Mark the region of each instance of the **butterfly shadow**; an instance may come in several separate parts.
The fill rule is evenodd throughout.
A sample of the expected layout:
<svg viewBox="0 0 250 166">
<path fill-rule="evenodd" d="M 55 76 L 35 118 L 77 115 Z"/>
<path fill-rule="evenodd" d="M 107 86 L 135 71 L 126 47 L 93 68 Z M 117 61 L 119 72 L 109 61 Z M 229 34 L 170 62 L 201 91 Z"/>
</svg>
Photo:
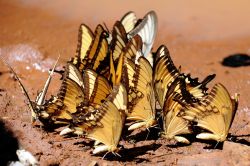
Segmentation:
<svg viewBox="0 0 250 166">
<path fill-rule="evenodd" d="M 250 137 L 250 134 L 239 135 L 235 135 L 229 134 L 228 137 L 228 141 L 234 142 L 235 143 L 239 143 L 245 145 L 250 146 L 250 141 L 248 141 L 245 139 L 240 137 Z"/>
<path fill-rule="evenodd" d="M 126 140 L 128 140 L 130 142 L 136 142 L 148 140 L 157 140 L 159 138 L 160 134 L 159 134 L 160 132 L 160 128 L 156 127 L 152 127 L 150 128 L 145 130 L 141 130 L 135 131 L 138 133 L 134 134 L 131 134 L 132 132 L 131 133 L 130 131 L 130 135 L 126 136 Z"/>
<path fill-rule="evenodd" d="M 92 140 L 85 139 L 82 141 L 83 140 L 79 141 L 78 141 L 74 143 L 73 144 L 78 146 L 85 150 L 89 150 L 93 147 L 94 143 L 94 141 Z"/>
<path fill-rule="evenodd" d="M 113 155 L 114 154 L 110 153 L 104 158 L 110 161 L 119 161 L 124 162 L 133 161 L 137 163 L 148 162 L 149 160 L 145 158 L 141 158 L 137 157 L 143 155 L 147 153 L 147 151 L 156 151 L 159 147 L 163 146 L 160 144 L 152 143 L 154 144 L 139 146 L 141 147 L 137 147 L 126 149 L 121 149 L 119 152 L 119 154 L 121 157 Z"/>
<path fill-rule="evenodd" d="M 16 150 L 19 149 L 18 141 L 17 139 L 11 131 L 5 126 L 3 121 L 1 119 L 0 121 L 0 165 L 8 165 L 6 164 L 10 161 L 18 161 L 18 156 L 17 158 Z"/>
</svg>

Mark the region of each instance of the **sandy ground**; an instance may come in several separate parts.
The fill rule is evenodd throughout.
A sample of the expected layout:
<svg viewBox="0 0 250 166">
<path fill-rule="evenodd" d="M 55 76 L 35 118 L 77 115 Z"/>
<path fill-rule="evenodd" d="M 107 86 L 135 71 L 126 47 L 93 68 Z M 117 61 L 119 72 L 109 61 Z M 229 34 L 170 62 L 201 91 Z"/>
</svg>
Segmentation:
<svg viewBox="0 0 250 166">
<path fill-rule="evenodd" d="M 115 158 L 109 155 L 107 160 L 101 160 L 102 156 L 91 156 L 91 142 L 78 137 L 63 138 L 59 136 L 57 131 L 44 131 L 41 127 L 31 125 L 30 118 L 30 113 L 25 103 L 24 98 L 16 82 L 6 66 L 0 61 L 0 112 L 1 122 L 0 132 L 8 138 L 0 143 L 0 161 L 4 162 L 9 157 L 14 160 L 16 156 L 10 156 L 18 141 L 20 146 L 30 151 L 39 161 L 40 165 L 87 165 L 96 162 L 100 165 L 133 165 L 137 164 L 150 165 L 156 164 L 163 165 L 223 165 L 227 164 L 244 165 L 250 165 L 250 123 L 250 87 L 250 66 L 234 68 L 227 67 L 220 65 L 223 58 L 230 55 L 240 53 L 250 54 L 250 17 L 249 2 L 244 0 L 229 2 L 225 0 L 218 2 L 201 2 L 197 0 L 192 0 L 188 2 L 167 1 L 163 3 L 150 1 L 144 3 L 131 1 L 106 1 L 100 2 L 94 1 L 83 1 L 78 0 L 73 2 L 56 0 L 51 3 L 45 0 L 32 2 L 28 0 L 14 1 L 1 0 L 0 5 L 0 54 L 10 63 L 21 78 L 33 100 L 42 87 L 47 76 L 47 71 L 52 65 L 60 52 L 60 67 L 74 55 L 77 43 L 78 26 L 83 22 L 93 29 L 99 23 L 105 22 L 109 28 L 128 11 L 133 10 L 141 17 L 150 10 L 156 10 L 159 20 L 158 35 L 154 47 L 154 51 L 162 44 L 166 44 L 170 51 L 173 60 L 177 66 L 181 65 L 184 72 L 190 72 L 201 79 L 209 74 L 216 73 L 217 76 L 210 86 L 217 82 L 221 82 L 227 87 L 231 94 L 240 93 L 240 104 L 230 132 L 233 136 L 234 142 L 224 142 L 223 150 L 207 148 L 211 144 L 195 140 L 190 146 L 181 146 L 175 145 L 163 139 L 157 138 L 157 131 L 153 130 L 145 141 L 147 131 L 143 131 L 137 135 L 126 138 L 120 142 L 126 148 L 121 151 L 122 158 Z M 59 76 L 55 76 L 48 94 L 55 94 L 60 86 Z"/>
</svg>

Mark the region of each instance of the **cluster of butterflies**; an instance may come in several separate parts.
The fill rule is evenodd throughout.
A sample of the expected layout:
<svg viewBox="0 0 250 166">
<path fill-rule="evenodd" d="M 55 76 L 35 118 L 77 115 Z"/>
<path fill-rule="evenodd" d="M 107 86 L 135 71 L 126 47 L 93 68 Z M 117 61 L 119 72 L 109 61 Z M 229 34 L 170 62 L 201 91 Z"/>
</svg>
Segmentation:
<svg viewBox="0 0 250 166">
<path fill-rule="evenodd" d="M 157 29 L 157 16 L 153 10 L 145 15 L 143 19 L 137 19 L 135 12 L 130 12 L 123 16 L 120 20 L 115 23 L 111 32 L 105 29 L 102 25 L 98 25 L 93 33 L 86 24 L 80 25 L 79 32 L 79 39 L 76 54 L 66 65 L 62 73 L 62 83 L 57 95 L 53 96 L 49 100 L 44 99 L 56 65 L 50 72 L 49 77 L 42 91 L 38 95 L 34 103 L 31 101 L 23 85 L 17 76 L 19 83 L 29 102 L 29 107 L 32 112 L 32 121 L 39 120 L 45 126 L 63 125 L 67 126 L 60 133 L 61 135 L 72 134 L 83 135 L 90 139 L 95 140 L 93 154 L 107 152 L 111 152 L 117 155 L 119 142 L 125 124 L 129 124 L 128 130 L 134 130 L 140 128 L 148 129 L 157 125 L 157 112 L 159 112 L 163 121 L 163 129 L 160 135 L 167 139 L 187 144 L 191 143 L 184 135 L 193 133 L 192 126 L 199 126 L 200 132 L 196 137 L 200 139 L 211 140 L 222 142 L 226 139 L 236 111 L 238 103 L 238 93 L 232 99 L 226 88 L 220 83 L 215 84 L 210 93 L 207 93 L 208 88 L 206 86 L 215 76 L 215 74 L 207 76 L 203 81 L 199 82 L 197 78 L 193 78 L 188 74 L 182 73 L 180 68 L 177 68 L 172 61 L 167 47 L 163 45 L 158 48 L 156 52 L 151 52 Z"/>
</svg>

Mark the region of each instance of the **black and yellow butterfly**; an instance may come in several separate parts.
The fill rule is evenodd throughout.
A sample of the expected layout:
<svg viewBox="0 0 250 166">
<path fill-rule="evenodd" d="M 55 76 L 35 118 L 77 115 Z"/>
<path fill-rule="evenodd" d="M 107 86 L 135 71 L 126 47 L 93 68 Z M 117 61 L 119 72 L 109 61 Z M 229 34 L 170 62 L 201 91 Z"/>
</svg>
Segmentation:
<svg viewBox="0 0 250 166">
<path fill-rule="evenodd" d="M 123 93 L 125 89 L 122 85 L 116 93 L 112 93 L 112 97 L 109 97 L 100 104 L 95 104 L 90 106 L 86 108 L 87 110 L 85 114 L 81 114 L 76 117 L 73 122 L 76 127 L 84 132 L 87 137 L 94 140 L 98 142 L 92 154 L 96 154 L 104 152 L 111 152 L 117 154 L 118 150 L 117 146 L 119 142 L 121 135 L 124 123 L 125 115 L 123 106 L 127 104 L 125 103 L 127 95 Z"/>
<path fill-rule="evenodd" d="M 171 59 L 169 52 L 165 46 L 160 46 L 156 53 L 156 62 L 154 68 L 154 86 L 156 95 L 158 100 L 157 100 L 161 108 L 163 108 L 163 122 L 164 130 L 163 134 L 166 138 L 170 139 L 174 139 L 183 143 L 190 143 L 187 139 L 179 135 L 183 134 L 187 134 L 191 132 L 189 129 L 189 122 L 181 117 L 177 116 L 181 108 L 182 110 L 182 105 L 175 100 L 174 94 L 180 94 L 180 100 L 184 100 L 188 104 L 196 102 L 206 95 L 207 87 L 206 89 L 206 84 L 212 80 L 216 75 L 210 75 L 207 77 L 200 83 L 197 78 L 191 78 L 189 74 L 187 75 L 182 73 L 176 68 Z"/>
<path fill-rule="evenodd" d="M 222 142 L 226 140 L 228 133 L 234 119 L 238 104 L 239 96 L 237 93 L 234 98 L 231 98 L 229 93 L 225 87 L 221 83 L 215 84 L 210 93 L 206 96 L 199 103 L 195 103 L 191 105 L 185 105 L 180 114 L 184 118 L 188 120 L 197 122 L 197 126 L 209 132 L 203 132 L 197 135 L 196 138 L 208 140 L 214 140 L 218 142 Z"/>
<path fill-rule="evenodd" d="M 0 58 L 8 67 L 14 75 L 23 93 L 27 100 L 27 104 L 31 112 L 31 120 L 33 124 L 38 118 L 38 113 L 41 115 L 39 116 L 47 116 L 46 112 L 45 114 L 41 113 L 41 114 L 38 112 L 41 110 L 45 104 L 45 97 L 53 75 L 55 68 L 60 56 L 59 56 L 51 72 L 50 73 L 48 78 L 43 89 L 37 96 L 35 102 L 31 101 L 30 97 L 29 97 L 28 93 L 25 88 L 20 79 L 12 67 L 1 57 Z"/>
<path fill-rule="evenodd" d="M 115 63 L 116 63 L 119 58 L 119 57 L 123 50 L 125 48 L 128 41 L 127 35 L 125 30 L 123 26 L 120 21 L 116 21 L 116 22 L 113 27 L 112 34 L 112 39 L 110 43 L 110 48 L 112 55 L 113 58 Z"/>
<path fill-rule="evenodd" d="M 45 100 L 45 95 L 49 85 L 50 79 L 51 81 L 52 71 L 43 91 L 38 96 L 35 102 L 31 101 L 29 96 L 19 78 L 11 67 L 7 64 L 12 71 L 15 75 L 24 93 L 28 100 L 28 104 L 30 109 L 32 113 L 32 118 L 34 122 L 38 118 L 44 125 L 49 126 L 56 124 L 71 124 L 73 117 L 72 115 L 78 111 L 77 108 L 81 104 L 86 106 L 90 104 L 95 103 L 100 104 L 111 92 L 111 88 L 107 80 L 103 77 L 98 75 L 92 70 L 85 70 L 83 76 L 76 67 L 72 63 L 68 62 L 64 73 L 63 80 L 62 84 L 57 95 L 56 96 L 52 96 L 49 100 Z"/>
<path fill-rule="evenodd" d="M 75 117 L 73 119 L 72 127 L 75 133 L 79 133 L 84 134 L 89 138 L 94 140 L 98 142 L 92 154 L 97 154 L 105 151 L 110 152 L 117 154 L 118 149 L 117 146 L 119 142 L 124 123 L 125 119 L 125 112 L 127 108 L 127 93 L 125 87 L 120 83 L 123 64 L 123 57 L 121 54 L 116 70 L 112 60 L 110 63 L 112 87 L 112 91 L 110 93 L 101 103 L 95 104 L 96 103 L 91 104 L 86 107 L 83 105 L 79 105 L 77 108 L 78 111 L 71 116 Z"/>
<path fill-rule="evenodd" d="M 162 136 L 167 139 L 170 140 L 175 140 L 182 143 L 188 144 L 190 143 L 183 135 L 192 133 L 191 126 L 190 122 L 179 115 L 180 111 L 184 108 L 183 107 L 182 103 L 189 103 L 193 101 L 193 97 L 186 89 L 185 77 L 183 76 L 179 76 L 179 77 L 175 79 L 173 83 L 168 87 L 168 92 L 167 90 L 166 98 L 164 102 L 164 106 L 162 111 L 163 123 L 163 129 Z M 181 93 L 176 93 L 179 92 Z"/>
<path fill-rule="evenodd" d="M 79 70 L 81 73 L 85 69 L 91 69 L 97 72 L 97 73 L 105 76 L 108 77 L 108 73 L 107 72 L 109 71 L 108 66 L 108 58 L 109 58 L 108 54 L 109 48 L 107 40 L 108 33 L 104 29 L 100 24 L 97 26 L 94 33 L 91 30 L 87 25 L 83 24 L 81 24 L 79 29 L 78 42 L 76 54 L 75 56 L 71 61 Z"/>
<path fill-rule="evenodd" d="M 151 65 L 145 57 L 142 56 L 138 58 L 138 64 L 129 59 L 128 58 L 125 64 L 128 76 L 129 83 L 128 84 L 128 103 L 127 120 L 131 121 L 135 121 L 135 123 L 131 125 L 128 129 L 129 130 L 133 130 L 137 128 L 139 128 L 143 126 L 147 128 L 151 127 L 156 124 L 155 115 L 155 96 L 153 86 L 153 73 Z"/>
<path fill-rule="evenodd" d="M 198 82 L 198 78 L 192 78 L 189 74 L 187 75 L 180 72 L 180 69 L 177 69 L 173 62 L 171 58 L 168 50 L 166 46 L 162 45 L 158 49 L 156 53 L 156 60 L 154 68 L 154 86 L 157 98 L 159 104 L 163 109 L 164 102 L 167 96 L 166 96 L 168 89 L 174 81 L 176 79 L 180 76 L 180 75 L 184 77 L 186 83 L 186 87 L 187 91 L 193 95 L 194 97 L 199 99 L 203 97 L 206 93 L 207 89 L 206 84 L 212 80 L 215 76 L 215 74 L 207 76 L 202 82 Z"/>
</svg>

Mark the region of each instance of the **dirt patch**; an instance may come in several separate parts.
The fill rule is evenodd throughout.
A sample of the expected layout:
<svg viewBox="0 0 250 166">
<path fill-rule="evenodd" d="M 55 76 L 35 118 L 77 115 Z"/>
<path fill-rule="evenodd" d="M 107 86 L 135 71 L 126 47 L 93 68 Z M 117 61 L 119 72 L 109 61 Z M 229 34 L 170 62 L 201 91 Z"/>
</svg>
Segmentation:
<svg viewBox="0 0 250 166">
<path fill-rule="evenodd" d="M 161 44 L 167 44 L 176 66 L 182 65 L 182 70 L 202 79 L 209 74 L 216 73 L 217 76 L 210 87 L 216 82 L 222 82 L 232 94 L 236 92 L 240 93 L 240 104 L 234 122 L 230 131 L 232 138 L 238 144 L 234 145 L 225 143 L 223 150 L 207 148 L 211 145 L 206 142 L 195 141 L 190 146 L 174 145 L 170 142 L 157 137 L 157 129 L 152 129 L 146 141 L 147 130 L 134 137 L 125 138 L 119 143 L 125 147 L 120 153 L 123 157 L 119 158 L 108 156 L 108 160 L 102 160 L 102 156 L 91 156 L 91 141 L 78 137 L 63 138 L 59 136 L 57 131 L 50 132 L 44 130 L 38 126 L 32 126 L 30 120 L 30 113 L 15 79 L 4 64 L 0 61 L 0 116 L 4 124 L 13 134 L 21 146 L 35 155 L 41 165 L 87 165 L 96 161 L 99 165 L 133 165 L 138 164 L 151 165 L 155 164 L 168 165 L 185 165 L 189 163 L 193 165 L 202 163 L 206 164 L 208 159 L 213 164 L 224 163 L 229 160 L 238 161 L 241 156 L 233 154 L 245 152 L 245 145 L 249 150 L 250 134 L 250 102 L 250 66 L 235 68 L 226 67 L 221 65 L 223 58 L 229 55 L 239 53 L 250 54 L 250 33 L 245 32 L 241 27 L 234 27 L 225 31 L 221 28 L 217 28 L 214 32 L 210 29 L 209 34 L 202 35 L 205 25 L 199 26 L 204 21 L 193 21 L 192 17 L 186 19 L 187 29 L 172 27 L 178 26 L 183 18 L 174 23 L 170 21 L 162 21 L 164 17 L 163 9 L 159 9 L 159 31 L 154 50 Z M 44 7 L 39 8 L 36 4 L 22 5 L 14 2 L 0 1 L 0 21 L 1 25 L 0 40 L 1 55 L 11 64 L 21 78 L 29 93 L 33 99 L 42 87 L 47 76 L 47 69 L 51 67 L 60 52 L 61 56 L 60 63 L 62 67 L 74 54 L 77 43 L 78 26 L 81 22 L 78 18 L 80 12 L 68 14 L 70 6 L 64 10 L 66 2 L 60 3 L 56 1 L 52 6 L 45 3 Z M 98 23 L 106 22 L 109 27 L 126 12 L 131 9 L 128 5 L 121 11 L 114 10 L 119 16 L 112 17 L 112 13 L 106 13 L 109 17 L 100 15 L 91 19 L 90 15 L 98 15 L 94 9 L 87 11 L 86 19 L 92 28 Z M 49 94 L 55 94 L 60 86 L 60 76 L 56 75 L 49 90 Z M 210 13 L 211 17 L 201 12 L 205 19 L 210 20 L 216 17 L 216 13 Z M 230 16 L 225 15 L 220 17 L 216 20 L 224 20 L 229 25 Z M 192 11 L 198 11 L 192 15 L 199 15 L 199 6 L 192 5 Z M 149 5 L 139 12 L 141 16 L 149 10 Z M 246 163 L 250 160 L 249 155 L 241 159 Z M 224 23 L 215 20 L 215 26 L 219 26 Z M 234 153 L 229 152 L 227 147 L 234 147 Z M 241 11 L 244 19 L 245 10 L 239 10 L 237 16 Z M 243 20 L 245 26 L 250 26 L 249 22 Z M 221 4 L 217 4 L 215 11 L 219 10 Z M 77 12 L 80 5 L 74 4 Z M 174 13 L 168 13 L 175 18 Z M 224 34 L 217 38 L 217 34 Z M 200 163 L 194 162 L 199 159 Z M 52 10 L 56 8 L 56 13 Z M 242 151 L 240 146 L 244 146 Z"/>
</svg>

